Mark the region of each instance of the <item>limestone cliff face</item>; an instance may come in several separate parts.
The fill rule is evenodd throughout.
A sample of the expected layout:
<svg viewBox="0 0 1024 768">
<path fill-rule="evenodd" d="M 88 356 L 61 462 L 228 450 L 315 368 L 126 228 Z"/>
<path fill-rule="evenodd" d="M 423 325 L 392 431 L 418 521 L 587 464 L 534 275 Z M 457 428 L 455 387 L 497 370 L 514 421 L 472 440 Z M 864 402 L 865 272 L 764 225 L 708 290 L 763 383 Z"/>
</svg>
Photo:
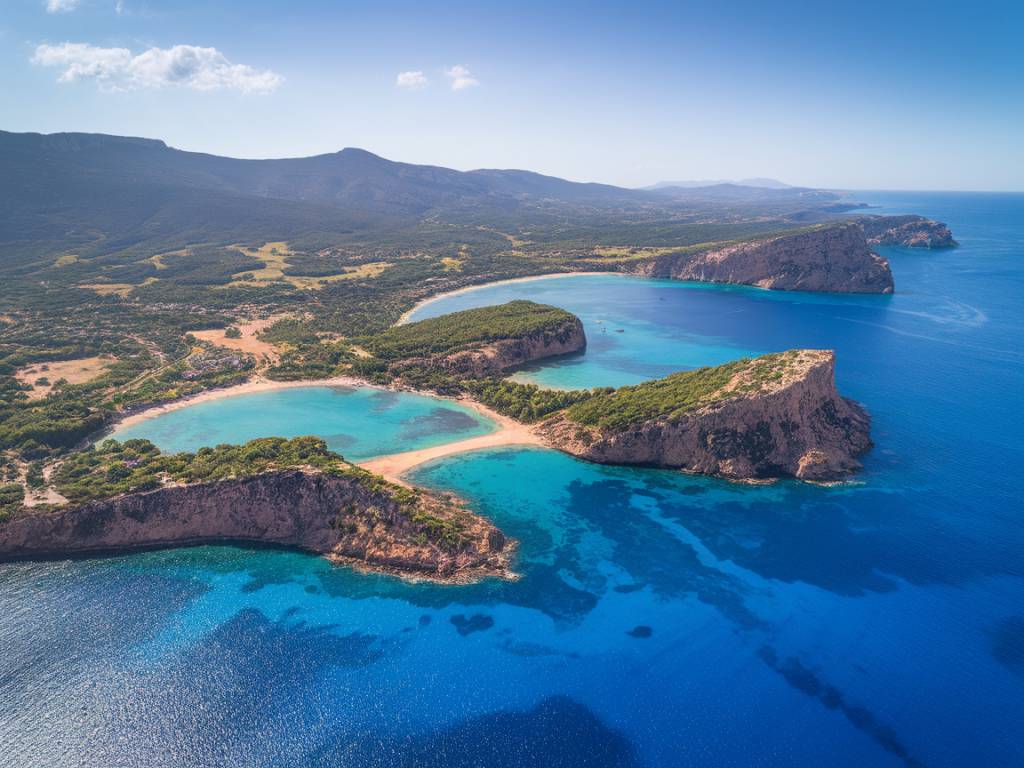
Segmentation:
<svg viewBox="0 0 1024 768">
<path fill-rule="evenodd" d="M 673 417 L 653 419 L 616 431 L 584 426 L 570 420 L 564 411 L 539 426 L 539 432 L 551 446 L 591 461 L 610 464 L 628 464 L 680 469 L 738 480 L 791 476 L 807 480 L 833 480 L 847 476 L 861 467 L 856 458 L 871 447 L 870 418 L 861 406 L 838 395 L 834 381 L 834 355 L 831 351 L 801 350 L 796 363 L 780 378 L 755 391 L 740 386 L 728 397 Z"/>
<path fill-rule="evenodd" d="M 856 220 L 864 231 L 869 245 L 896 245 L 908 247 L 933 248 L 945 248 L 958 246 L 947 224 L 914 215 L 904 216 L 868 216 Z"/>
<path fill-rule="evenodd" d="M 574 317 L 556 327 L 515 338 L 498 340 L 470 350 L 466 350 L 425 361 L 432 367 L 436 367 L 461 376 L 484 377 L 503 373 L 538 360 L 581 351 L 586 347 L 586 338 L 581 321 Z M 412 361 L 419 364 L 424 361 Z"/>
<path fill-rule="evenodd" d="M 456 505 L 424 493 L 415 502 L 399 503 L 392 494 L 363 478 L 301 470 L 288 470 L 205 484 L 176 486 L 48 511 L 29 510 L 0 524 L 0 558 L 24 558 L 229 541 L 268 543 L 296 548 L 359 566 L 438 579 L 467 578 L 492 575 L 506 576 L 515 545 L 489 522 Z"/>
<path fill-rule="evenodd" d="M 892 275 L 887 261 L 869 250 L 863 230 L 857 224 L 847 223 L 741 243 L 706 252 L 667 254 L 641 264 L 633 270 L 643 276 L 751 285 L 769 289 L 857 293 L 891 293 L 894 289 Z"/>
</svg>

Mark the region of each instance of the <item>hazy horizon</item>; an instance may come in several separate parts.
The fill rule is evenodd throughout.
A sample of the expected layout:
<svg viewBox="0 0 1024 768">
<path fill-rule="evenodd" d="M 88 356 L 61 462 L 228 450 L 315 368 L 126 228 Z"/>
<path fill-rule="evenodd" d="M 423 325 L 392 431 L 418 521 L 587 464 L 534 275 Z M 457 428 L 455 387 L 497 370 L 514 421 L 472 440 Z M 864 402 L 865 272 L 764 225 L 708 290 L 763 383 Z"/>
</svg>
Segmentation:
<svg viewBox="0 0 1024 768">
<path fill-rule="evenodd" d="M 90 132 L 158 138 L 179 149 L 244 158 L 301 157 L 358 147 L 396 161 L 456 168 L 519 168 L 573 180 L 640 188 L 664 180 L 774 178 L 793 185 L 845 190 L 1022 191 L 1024 167 L 1024 53 L 1012 38 L 1024 15 L 1014 3 L 992 2 L 973 5 L 850 3 L 828 7 L 796 1 L 777 6 L 643 3 L 623 7 L 570 3 L 553 10 L 536 3 L 498 9 L 457 2 L 435 10 L 408 3 L 380 5 L 310 2 L 285 13 L 273 3 L 167 3 L 155 0 L 14 0 L 0 19 L 0 82 L 8 96 L 0 110 L 0 127 L 14 132 Z"/>
</svg>

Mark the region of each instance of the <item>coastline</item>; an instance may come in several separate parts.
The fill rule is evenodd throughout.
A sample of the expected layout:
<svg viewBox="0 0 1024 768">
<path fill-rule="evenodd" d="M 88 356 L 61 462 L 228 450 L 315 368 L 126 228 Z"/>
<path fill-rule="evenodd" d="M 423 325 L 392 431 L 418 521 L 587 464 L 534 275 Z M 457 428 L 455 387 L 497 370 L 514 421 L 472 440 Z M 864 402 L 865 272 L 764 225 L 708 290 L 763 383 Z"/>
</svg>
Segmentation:
<svg viewBox="0 0 1024 768">
<path fill-rule="evenodd" d="M 292 381 L 277 381 L 268 379 L 257 373 L 250 380 L 233 386 L 209 390 L 125 414 L 110 424 L 102 431 L 97 439 L 111 435 L 115 431 L 184 407 L 240 395 L 298 387 L 325 386 L 341 386 L 366 387 L 391 391 L 409 391 L 464 405 L 489 418 L 501 426 L 518 423 L 468 398 L 454 398 L 418 390 L 375 384 L 353 376 L 338 376 L 321 379 L 308 379 Z M 615 275 L 623 273 L 604 271 L 578 271 L 537 275 L 486 282 L 441 293 L 424 299 L 402 314 L 395 325 L 401 325 L 408 321 L 410 315 L 422 307 L 445 298 L 499 285 L 520 283 L 565 277 Z"/>
<path fill-rule="evenodd" d="M 375 457 L 357 464 L 362 468 L 379 475 L 394 483 L 411 487 L 402 477 L 411 470 L 427 462 L 459 454 L 497 447 L 519 445 L 546 446 L 542 439 L 527 425 L 513 422 L 509 419 L 510 424 L 502 424 L 498 430 L 484 435 L 451 442 L 431 447 Z"/>
<path fill-rule="evenodd" d="M 126 416 L 110 425 L 93 443 L 110 436 L 118 430 L 137 424 L 164 414 L 197 404 L 262 392 L 305 387 L 332 386 L 356 387 L 398 392 L 409 392 L 464 406 L 495 424 L 495 429 L 482 435 L 424 448 L 373 457 L 363 462 L 355 462 L 358 466 L 381 475 L 390 481 L 409 487 L 401 477 L 411 469 L 433 459 L 486 448 L 508 445 L 545 445 L 530 427 L 495 411 L 468 397 L 458 398 L 412 389 L 374 384 L 353 376 L 338 376 L 329 378 L 278 382 L 257 375 L 253 380 L 229 387 L 207 391 L 185 398 L 154 406 Z"/>
<path fill-rule="evenodd" d="M 402 314 L 395 325 L 402 325 L 409 321 L 410 316 L 423 307 L 443 299 L 476 291 L 485 288 L 508 284 L 512 284 L 559 278 L 581 276 L 625 275 L 629 274 L 612 271 L 575 271 L 543 274 L 485 282 L 437 294 L 424 299 Z"/>
<path fill-rule="evenodd" d="M 339 376 L 316 380 L 276 381 L 257 375 L 248 381 L 228 387 L 208 390 L 161 404 L 154 405 L 126 415 L 110 424 L 99 437 L 107 437 L 119 429 L 129 427 L 160 415 L 194 405 L 241 395 L 299 387 L 318 386 L 356 386 L 386 389 L 385 387 L 377 386 L 352 376 Z"/>
</svg>

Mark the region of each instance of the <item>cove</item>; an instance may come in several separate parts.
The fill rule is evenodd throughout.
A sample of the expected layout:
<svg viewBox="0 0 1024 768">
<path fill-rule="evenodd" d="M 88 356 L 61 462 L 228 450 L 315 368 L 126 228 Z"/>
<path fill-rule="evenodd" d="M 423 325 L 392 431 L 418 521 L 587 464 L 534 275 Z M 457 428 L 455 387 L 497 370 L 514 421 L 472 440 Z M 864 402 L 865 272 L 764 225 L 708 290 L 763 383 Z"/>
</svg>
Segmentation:
<svg viewBox="0 0 1024 768">
<path fill-rule="evenodd" d="M 145 437 L 165 452 L 194 451 L 203 446 L 227 443 L 242 443 L 258 437 L 316 435 L 326 440 L 328 447 L 355 462 L 372 457 L 433 446 L 490 433 L 496 428 L 495 423 L 464 405 L 429 396 L 368 387 L 308 386 L 236 395 L 194 404 L 160 414 L 115 431 L 110 437 L 120 440 Z"/>
</svg>

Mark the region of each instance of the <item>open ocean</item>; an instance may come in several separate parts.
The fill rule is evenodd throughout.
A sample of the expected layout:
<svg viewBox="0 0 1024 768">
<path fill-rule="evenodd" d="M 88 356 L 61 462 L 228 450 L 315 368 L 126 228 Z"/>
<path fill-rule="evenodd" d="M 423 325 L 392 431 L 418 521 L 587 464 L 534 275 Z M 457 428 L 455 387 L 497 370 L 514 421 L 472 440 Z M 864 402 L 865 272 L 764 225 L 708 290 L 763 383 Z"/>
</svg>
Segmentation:
<svg viewBox="0 0 1024 768">
<path fill-rule="evenodd" d="M 358 574 L 304 554 L 230 547 L 203 547 L 120 557 L 0 565 L 0 763 L 11 768 L 254 766 L 557 766 L 1024 766 L 1024 507 L 1021 488 L 1024 420 L 1024 194 L 857 193 L 881 213 L 919 213 L 948 222 L 961 247 L 943 251 L 884 249 L 897 281 L 895 296 L 831 296 L 597 276 L 491 286 L 430 303 L 412 319 L 521 297 L 556 304 L 583 317 L 590 342 L 587 354 L 519 375 L 552 387 L 628 384 L 675 370 L 794 347 L 835 348 L 840 391 L 868 406 L 876 445 L 856 483 L 824 488 L 789 481 L 753 488 L 665 471 L 601 467 L 541 449 L 498 449 L 444 459 L 418 469 L 414 481 L 458 493 L 520 542 L 519 581 L 442 587 Z M 288 425 L 321 433 L 354 458 L 486 432 L 491 426 L 468 411 L 414 396 L 374 397 L 323 390 L 286 390 L 186 408 L 137 425 L 131 432 L 168 447 L 243 439 Z"/>
</svg>

